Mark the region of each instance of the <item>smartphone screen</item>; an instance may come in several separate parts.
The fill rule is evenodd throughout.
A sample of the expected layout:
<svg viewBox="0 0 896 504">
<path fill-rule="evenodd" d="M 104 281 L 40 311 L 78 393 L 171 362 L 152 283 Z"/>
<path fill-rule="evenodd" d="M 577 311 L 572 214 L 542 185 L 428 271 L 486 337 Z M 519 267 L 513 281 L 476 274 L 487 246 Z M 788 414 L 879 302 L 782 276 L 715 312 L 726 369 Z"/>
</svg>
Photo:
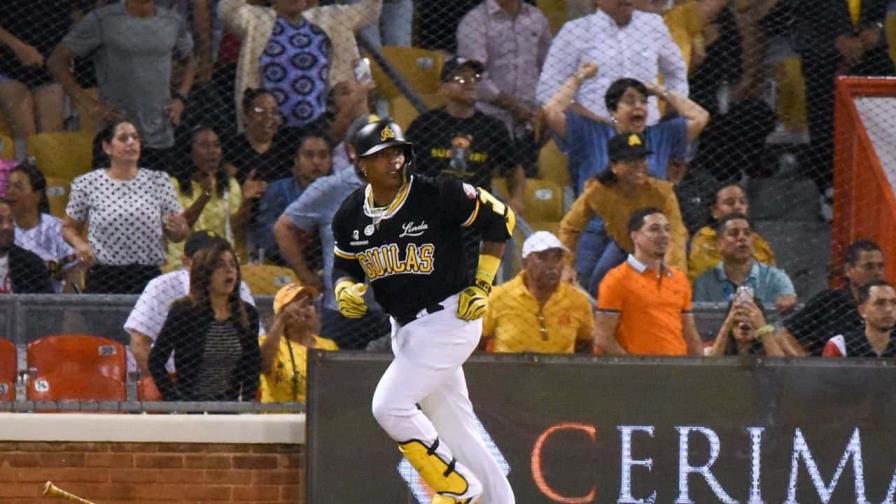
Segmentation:
<svg viewBox="0 0 896 504">
<path fill-rule="evenodd" d="M 354 67 L 354 76 L 357 82 L 366 83 L 372 81 L 372 75 L 371 70 L 370 63 L 369 59 L 365 57 L 358 60 Z"/>
</svg>

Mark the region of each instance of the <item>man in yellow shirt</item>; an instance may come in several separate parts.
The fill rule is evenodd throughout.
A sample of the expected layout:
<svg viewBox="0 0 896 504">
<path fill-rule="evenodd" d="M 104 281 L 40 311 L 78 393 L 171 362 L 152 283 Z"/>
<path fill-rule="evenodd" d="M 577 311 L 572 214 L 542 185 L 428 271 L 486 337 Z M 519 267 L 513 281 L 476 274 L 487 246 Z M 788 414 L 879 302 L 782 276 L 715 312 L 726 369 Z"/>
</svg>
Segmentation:
<svg viewBox="0 0 896 504">
<path fill-rule="evenodd" d="M 522 252 L 524 270 L 513 279 L 496 287 L 490 295 L 482 331 L 483 342 L 490 351 L 499 352 L 567 353 L 580 352 L 591 353 L 592 344 L 593 314 L 588 296 L 570 284 L 562 281 L 567 250 L 556 236 L 546 231 L 540 231 L 533 234 L 524 242 Z"/>
<path fill-rule="evenodd" d="M 315 349 L 332 351 L 339 350 L 335 342 L 317 335 L 319 320 L 314 301 L 317 296 L 316 291 L 295 282 L 281 288 L 274 297 L 273 306 L 275 317 L 269 334 L 260 338 L 260 345 L 262 362 L 261 387 L 261 402 L 305 402 L 307 383 L 307 357 L 308 349 Z"/>
</svg>

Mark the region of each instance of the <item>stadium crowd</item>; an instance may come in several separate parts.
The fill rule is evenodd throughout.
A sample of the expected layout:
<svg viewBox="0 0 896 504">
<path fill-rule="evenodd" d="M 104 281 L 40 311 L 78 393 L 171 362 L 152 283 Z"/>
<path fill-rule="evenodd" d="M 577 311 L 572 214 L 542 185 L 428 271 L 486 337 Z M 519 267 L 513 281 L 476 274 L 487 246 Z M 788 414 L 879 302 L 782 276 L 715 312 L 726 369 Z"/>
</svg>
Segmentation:
<svg viewBox="0 0 896 504">
<path fill-rule="evenodd" d="M 333 218 L 344 198 L 367 185 L 356 165 L 355 133 L 379 115 L 392 114 L 416 146 L 414 174 L 455 178 L 497 194 L 537 231 L 516 239 L 521 261 L 490 294 L 480 349 L 492 352 L 587 353 L 602 355 L 727 355 L 889 357 L 896 355 L 896 289 L 883 279 L 885 258 L 876 243 L 857 239 L 845 253 L 844 286 L 801 300 L 768 241 L 754 229 L 743 181 L 762 172 L 761 147 L 773 133 L 809 133 L 812 141 L 799 165 L 818 187 L 822 217 L 831 219 L 833 160 L 833 75 L 893 75 L 887 0 L 802 1 L 798 0 L 594 0 L 593 9 L 554 28 L 537 4 L 520 0 L 445 1 L 361 0 L 343 3 L 309 0 L 6 0 L 0 12 L 0 114 L 14 145 L 15 158 L 2 161 L 4 198 L 0 203 L 0 293 L 141 294 L 126 324 L 135 369 L 154 380 L 165 400 L 220 400 L 305 401 L 307 350 L 388 349 L 390 321 L 369 293 L 363 319 L 342 316 L 333 295 Z M 51 215 L 46 174 L 25 147 L 34 134 L 93 127 L 92 170 L 72 178 L 65 211 Z M 434 92 L 417 97 L 431 109 L 401 117 L 400 99 L 387 98 L 367 56 L 385 46 L 407 45 L 414 40 L 437 61 Z M 292 277 L 274 293 L 274 319 L 259 321 L 245 269 L 258 264 L 284 268 Z M 726 316 L 714 339 L 700 340 L 692 311 L 694 302 L 726 305 Z M 540 219 L 538 183 L 571 194 L 561 219 Z M 763 99 L 764 74 L 781 74 L 776 111 Z M 466 236 L 470 272 L 476 272 L 479 237 Z M 560 171 L 546 153 L 560 150 Z"/>
</svg>

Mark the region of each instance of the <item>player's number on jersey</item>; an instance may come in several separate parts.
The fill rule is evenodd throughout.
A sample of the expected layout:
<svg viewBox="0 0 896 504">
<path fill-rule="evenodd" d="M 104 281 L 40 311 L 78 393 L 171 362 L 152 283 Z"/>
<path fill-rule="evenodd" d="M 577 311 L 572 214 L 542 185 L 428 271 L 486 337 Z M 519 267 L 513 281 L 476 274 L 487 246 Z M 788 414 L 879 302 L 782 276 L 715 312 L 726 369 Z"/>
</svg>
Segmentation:
<svg viewBox="0 0 896 504">
<path fill-rule="evenodd" d="M 488 205 L 496 213 L 504 218 L 508 233 L 508 234 L 512 235 L 515 227 L 515 216 L 512 212 L 507 210 L 505 204 L 499 200 L 490 193 L 482 188 L 478 188 L 479 196 L 482 203 Z"/>
<path fill-rule="evenodd" d="M 502 218 L 505 214 L 505 205 L 499 200 L 486 190 L 479 188 L 479 195 L 481 202 L 488 205 L 492 208 L 494 212 L 502 216 Z"/>
</svg>

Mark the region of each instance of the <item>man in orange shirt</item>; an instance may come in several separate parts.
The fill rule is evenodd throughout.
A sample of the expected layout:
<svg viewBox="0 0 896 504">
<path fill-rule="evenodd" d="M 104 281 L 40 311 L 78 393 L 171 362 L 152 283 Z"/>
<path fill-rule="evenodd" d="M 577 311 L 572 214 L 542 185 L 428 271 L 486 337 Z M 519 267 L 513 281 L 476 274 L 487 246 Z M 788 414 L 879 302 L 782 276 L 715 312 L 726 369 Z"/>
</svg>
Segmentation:
<svg viewBox="0 0 896 504">
<path fill-rule="evenodd" d="M 628 230 L 634 245 L 634 253 L 630 254 L 625 262 L 609 271 L 599 287 L 595 325 L 595 345 L 610 355 L 702 356 L 702 346 L 691 309 L 691 288 L 685 272 L 665 265 L 663 260 L 671 241 L 669 219 L 657 208 L 647 208 L 633 212 L 628 224 Z"/>
</svg>

